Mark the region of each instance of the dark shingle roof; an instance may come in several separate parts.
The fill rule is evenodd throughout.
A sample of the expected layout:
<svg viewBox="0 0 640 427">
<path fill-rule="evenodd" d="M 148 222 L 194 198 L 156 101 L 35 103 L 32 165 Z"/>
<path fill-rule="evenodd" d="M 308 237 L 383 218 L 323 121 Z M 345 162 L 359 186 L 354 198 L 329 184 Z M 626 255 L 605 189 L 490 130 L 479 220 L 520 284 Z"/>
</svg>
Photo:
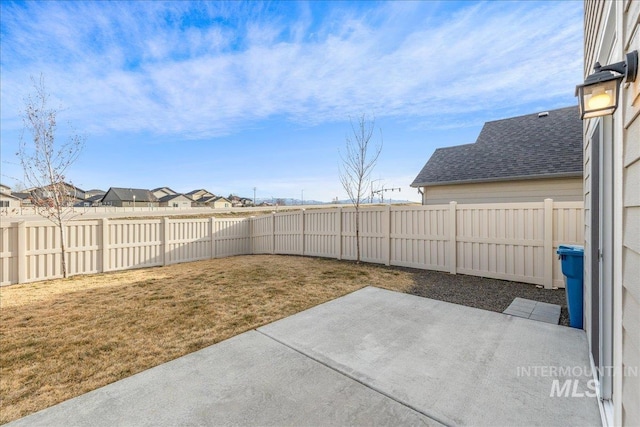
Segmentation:
<svg viewBox="0 0 640 427">
<path fill-rule="evenodd" d="M 133 201 L 133 196 L 135 196 L 137 202 L 157 202 L 157 198 L 148 190 L 144 189 L 140 189 L 122 188 L 111 187 L 108 192 L 112 192 L 122 201 Z"/>
<path fill-rule="evenodd" d="M 583 171 L 582 128 L 577 106 L 548 111 L 548 116 L 541 116 L 537 113 L 485 123 L 475 143 L 451 147 L 437 149 L 412 183 L 412 187 L 458 183 L 569 176 L 581 176 Z"/>
<path fill-rule="evenodd" d="M 104 196 L 106 194 L 99 194 L 92 196 L 85 199 L 85 201 L 92 202 L 100 202 Z"/>
</svg>

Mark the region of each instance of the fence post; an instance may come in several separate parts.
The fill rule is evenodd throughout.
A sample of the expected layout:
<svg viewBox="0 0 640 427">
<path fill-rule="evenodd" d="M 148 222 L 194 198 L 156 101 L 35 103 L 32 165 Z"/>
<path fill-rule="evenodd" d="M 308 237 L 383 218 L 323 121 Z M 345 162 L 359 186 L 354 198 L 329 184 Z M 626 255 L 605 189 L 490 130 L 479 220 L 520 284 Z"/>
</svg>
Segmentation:
<svg viewBox="0 0 640 427">
<path fill-rule="evenodd" d="M 386 205 L 383 216 L 383 228 L 385 243 L 386 252 L 385 257 L 385 265 L 390 266 L 391 252 L 391 205 Z"/>
<path fill-rule="evenodd" d="M 26 282 L 27 278 L 26 271 L 27 262 L 26 257 L 26 225 L 24 220 L 18 222 L 18 232 L 17 253 L 18 275 L 18 283 L 22 283 Z"/>
<path fill-rule="evenodd" d="M 249 219 L 249 234 L 250 254 L 254 254 L 254 239 L 255 241 L 254 232 L 254 228 L 255 216 L 250 216 Z"/>
<path fill-rule="evenodd" d="M 553 249 L 553 199 L 548 198 L 544 200 L 544 243 L 543 247 L 544 255 L 544 289 L 551 289 L 553 286 L 553 262 L 554 258 Z"/>
<path fill-rule="evenodd" d="M 210 221 L 210 226 L 211 248 L 211 259 L 217 258 L 216 257 L 216 218 L 211 216 Z"/>
<path fill-rule="evenodd" d="M 275 212 L 272 212 L 272 248 L 271 253 L 275 255 L 276 249 L 276 219 Z"/>
<path fill-rule="evenodd" d="M 337 240 L 337 259 L 340 260 L 342 259 L 342 207 L 338 207 L 337 210 L 337 234 L 336 236 Z"/>
<path fill-rule="evenodd" d="M 305 251 L 304 250 L 304 219 L 305 209 L 301 209 L 300 216 L 300 255 L 304 255 Z"/>
<path fill-rule="evenodd" d="M 170 260 L 170 243 L 169 245 L 170 237 L 170 225 L 168 217 L 163 217 L 162 222 L 162 226 L 163 230 L 162 235 L 163 260 L 163 265 L 165 266 L 169 264 Z"/>
<path fill-rule="evenodd" d="M 451 200 L 449 211 L 449 220 L 450 224 L 449 231 L 449 244 L 450 274 L 457 274 L 457 208 L 457 202 Z"/>
<path fill-rule="evenodd" d="M 102 272 L 106 272 L 109 271 L 109 238 L 109 218 L 103 218 L 102 221 Z"/>
</svg>

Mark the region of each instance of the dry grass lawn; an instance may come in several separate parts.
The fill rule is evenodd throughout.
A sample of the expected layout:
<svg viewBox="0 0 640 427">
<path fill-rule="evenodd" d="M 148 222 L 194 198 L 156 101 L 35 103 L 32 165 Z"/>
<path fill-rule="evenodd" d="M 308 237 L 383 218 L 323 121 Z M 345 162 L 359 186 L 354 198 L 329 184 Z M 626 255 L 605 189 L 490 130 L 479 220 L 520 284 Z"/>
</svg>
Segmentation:
<svg viewBox="0 0 640 427">
<path fill-rule="evenodd" d="M 0 423 L 5 423 L 236 335 L 370 285 L 406 292 L 413 284 L 412 273 L 381 266 L 315 258 L 276 256 L 243 256 L 146 269 L 96 275 L 5 287 L 0 290 Z"/>
</svg>

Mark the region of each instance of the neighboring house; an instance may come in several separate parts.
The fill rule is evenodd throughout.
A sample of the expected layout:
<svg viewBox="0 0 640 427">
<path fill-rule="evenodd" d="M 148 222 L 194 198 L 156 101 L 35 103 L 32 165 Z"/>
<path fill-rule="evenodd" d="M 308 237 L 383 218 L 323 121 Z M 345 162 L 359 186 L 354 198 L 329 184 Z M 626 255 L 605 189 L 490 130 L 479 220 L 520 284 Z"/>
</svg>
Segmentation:
<svg viewBox="0 0 640 427">
<path fill-rule="evenodd" d="M 105 191 L 98 189 L 94 189 L 86 191 L 85 192 L 85 199 L 94 198 L 92 197 L 99 196 L 103 196 L 107 193 Z"/>
<path fill-rule="evenodd" d="M 168 187 L 161 187 L 151 190 L 151 191 L 158 199 L 162 199 L 166 196 L 173 196 L 179 194 L 176 192 Z"/>
<path fill-rule="evenodd" d="M 197 202 L 201 199 L 209 199 L 216 196 L 214 194 L 204 189 L 200 189 L 198 190 L 194 190 L 190 192 L 186 193 L 186 195 L 190 197 L 195 201 Z"/>
<path fill-rule="evenodd" d="M 68 204 L 71 206 L 85 200 L 86 196 L 85 191 L 71 184 L 63 182 L 58 185 L 66 199 L 72 201 Z M 27 192 L 41 200 L 41 201 L 52 198 L 53 192 L 50 186 L 44 186 L 42 187 L 33 187 L 24 191 Z"/>
<path fill-rule="evenodd" d="M 583 201 L 582 178 L 583 166 L 582 143 L 582 126 L 576 106 L 500 120 L 485 123 L 475 143 L 437 149 L 417 176 L 411 185 L 422 193 L 423 205 L 444 204 L 454 201 L 461 203 L 524 202 L 541 201 L 548 197 L 558 201 Z"/>
<path fill-rule="evenodd" d="M 19 199 L 20 199 L 21 206 L 26 207 L 34 206 L 33 205 L 32 196 L 30 193 L 22 192 L 18 192 L 16 193 L 12 193 L 12 197 L 13 196 Z"/>
<path fill-rule="evenodd" d="M 21 206 L 21 198 L 12 195 L 11 188 L 5 185 L 0 184 L 0 208 L 16 208 Z"/>
<path fill-rule="evenodd" d="M 231 203 L 233 207 L 244 207 L 253 206 L 253 200 L 248 198 L 238 196 L 234 195 L 229 195 L 228 200 L 232 202 Z"/>
<path fill-rule="evenodd" d="M 634 82 L 621 84 L 619 106 L 613 115 L 583 120 L 584 142 L 585 249 L 584 268 L 584 326 L 595 366 L 602 369 L 598 374 L 598 394 L 603 410 L 605 425 L 640 426 L 640 74 Z M 595 63 L 600 62 L 602 66 L 625 60 L 625 55 L 640 48 L 640 1 L 584 1 L 585 23 L 584 76 L 591 74 Z"/>
<path fill-rule="evenodd" d="M 209 206 L 213 207 L 214 209 L 221 208 L 228 208 L 232 207 L 232 202 L 226 198 L 224 197 L 216 197 L 212 199 L 214 200 L 209 201 Z"/>
<path fill-rule="evenodd" d="M 88 207 L 101 206 L 102 204 L 102 199 L 106 193 L 105 191 L 97 189 L 93 189 L 85 192 L 85 199 L 82 201 L 76 204 L 76 206 L 84 207 Z"/>
<path fill-rule="evenodd" d="M 159 200 L 149 190 L 143 189 L 119 188 L 111 187 L 102 198 L 102 205 L 121 207 L 159 207 Z"/>
<path fill-rule="evenodd" d="M 220 196 L 212 196 L 214 197 L 203 198 L 199 199 L 195 204 L 197 206 L 202 207 L 221 208 L 232 207 L 232 202 L 225 198 Z"/>
<path fill-rule="evenodd" d="M 77 203 L 75 206 L 80 207 L 95 207 L 102 206 L 102 198 L 104 197 L 105 193 L 106 192 L 102 192 L 102 194 L 98 194 L 88 197 L 84 200 Z"/>
<path fill-rule="evenodd" d="M 158 199 L 160 207 L 185 208 L 191 208 L 192 206 L 193 200 L 189 197 L 185 195 L 181 194 L 174 194 L 172 195 L 168 194 Z"/>
</svg>

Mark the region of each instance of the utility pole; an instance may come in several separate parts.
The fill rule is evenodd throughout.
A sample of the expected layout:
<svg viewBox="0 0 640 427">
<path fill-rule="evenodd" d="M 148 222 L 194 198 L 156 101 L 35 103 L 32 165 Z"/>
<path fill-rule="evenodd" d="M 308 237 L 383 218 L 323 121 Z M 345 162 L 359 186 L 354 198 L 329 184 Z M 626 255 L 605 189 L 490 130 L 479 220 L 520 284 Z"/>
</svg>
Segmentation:
<svg viewBox="0 0 640 427">
<path fill-rule="evenodd" d="M 254 194 L 253 201 L 254 206 L 256 206 L 256 188 L 254 185 L 253 190 Z"/>
<path fill-rule="evenodd" d="M 304 190 L 301 190 L 301 204 L 304 205 Z"/>
<path fill-rule="evenodd" d="M 381 197 L 381 202 L 384 203 L 384 193 L 389 191 L 392 192 L 398 190 L 396 191 L 401 192 L 401 188 L 389 188 L 385 189 L 383 185 L 382 189 L 375 191 L 372 192 L 372 196 L 374 194 L 379 194 Z"/>
</svg>

